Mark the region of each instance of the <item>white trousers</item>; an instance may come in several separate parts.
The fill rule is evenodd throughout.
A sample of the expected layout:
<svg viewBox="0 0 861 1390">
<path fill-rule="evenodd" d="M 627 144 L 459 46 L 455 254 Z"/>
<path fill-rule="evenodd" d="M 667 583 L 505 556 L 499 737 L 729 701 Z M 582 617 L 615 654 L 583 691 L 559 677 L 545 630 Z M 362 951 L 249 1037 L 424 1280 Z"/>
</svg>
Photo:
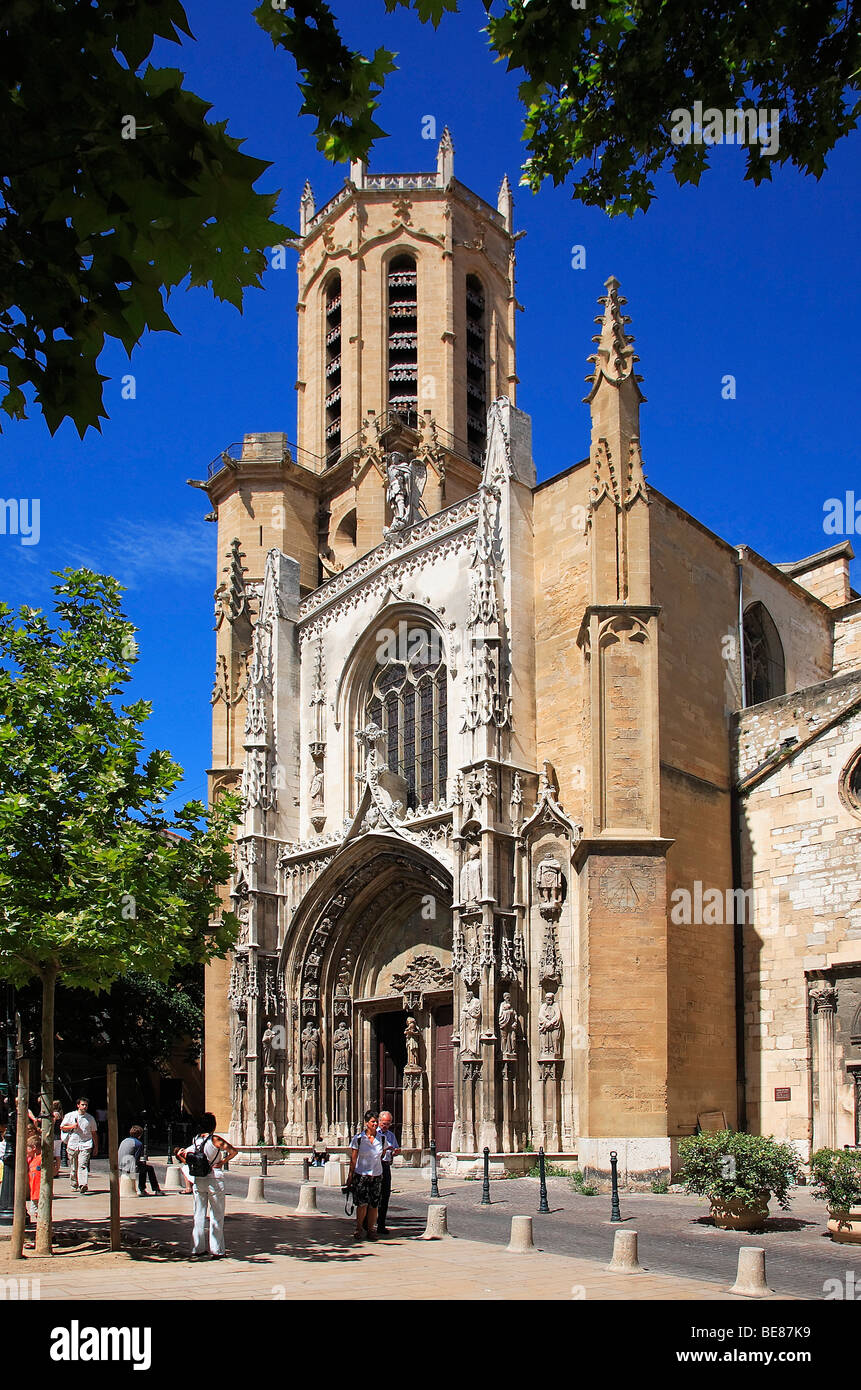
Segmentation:
<svg viewBox="0 0 861 1390">
<path fill-rule="evenodd" d="M 70 1172 L 70 1180 L 73 1187 L 76 1185 L 81 1188 L 88 1187 L 89 1175 L 89 1166 L 93 1148 L 92 1142 L 74 1148 L 67 1146 Z"/>
<path fill-rule="evenodd" d="M 225 1195 L 223 1180 L 211 1174 L 202 1178 L 193 1178 L 193 1253 L 197 1255 L 205 1254 L 205 1234 L 207 1210 L 209 1214 L 209 1250 L 211 1255 L 221 1255 L 225 1254 L 224 1235 Z"/>
</svg>

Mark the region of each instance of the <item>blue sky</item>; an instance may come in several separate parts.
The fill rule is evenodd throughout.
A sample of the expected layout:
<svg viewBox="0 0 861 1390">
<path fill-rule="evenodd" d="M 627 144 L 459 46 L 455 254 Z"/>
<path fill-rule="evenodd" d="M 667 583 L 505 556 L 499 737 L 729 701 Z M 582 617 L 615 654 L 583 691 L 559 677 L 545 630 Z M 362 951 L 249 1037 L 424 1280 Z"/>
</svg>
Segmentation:
<svg viewBox="0 0 861 1390">
<path fill-rule="evenodd" d="M 858 395 L 854 340 L 858 314 L 859 136 L 839 146 L 819 183 L 785 168 L 758 190 L 743 182 L 743 150 L 718 146 L 700 188 L 678 189 L 668 175 L 657 180 L 658 198 L 646 216 L 612 221 L 548 186 L 537 196 L 515 186 L 515 221 L 527 234 L 519 243 L 518 404 L 532 415 L 538 477 L 551 476 L 588 452 L 588 408 L 581 404 L 597 297 L 609 273 L 617 275 L 628 301 L 647 401 L 640 418 L 646 471 L 651 483 L 731 542 L 746 542 L 775 562 L 801 557 L 839 539 L 822 531 L 824 502 L 861 488 L 855 411 Z M 154 701 L 150 745 L 168 748 L 187 770 L 183 793 L 203 796 L 210 757 L 210 705 L 213 662 L 212 595 L 216 577 L 215 528 L 204 522 L 206 495 L 185 487 L 223 447 L 253 430 L 295 430 L 295 271 L 267 271 L 264 292 L 250 292 L 242 317 L 201 290 L 175 292 L 169 308 L 181 335 L 150 335 L 128 361 L 120 349 L 103 355 L 109 421 L 82 441 L 68 422 L 52 439 L 36 412 L 26 424 L 5 424 L 0 443 L 0 495 L 41 499 L 41 534 L 38 546 L 0 535 L 3 562 L 0 598 L 10 604 L 49 602 L 50 570 L 81 563 L 115 574 L 127 586 L 126 609 L 141 631 L 133 694 Z M 515 185 L 524 153 L 515 81 L 486 51 L 480 0 L 469 0 L 435 32 L 408 13 L 386 15 L 383 0 L 334 4 L 347 41 L 367 52 L 381 44 L 398 51 L 400 70 L 389 79 L 378 120 L 390 135 L 371 152 L 371 168 L 398 171 L 434 167 L 436 145 L 421 138 L 425 115 L 453 130 L 456 177 L 493 203 L 504 171 Z M 283 190 L 277 215 L 295 228 L 303 181 L 310 176 L 319 205 L 339 187 L 347 169 L 327 164 L 315 149 L 310 119 L 296 116 L 300 102 L 291 61 L 258 29 L 244 0 L 190 0 L 186 7 L 197 42 L 165 46 L 159 60 L 187 71 L 187 85 L 206 98 L 249 152 L 274 164 L 257 187 Z M 135 374 L 136 399 L 121 399 L 121 377 Z M 572 246 L 586 246 L 586 268 L 571 269 Z M 736 376 L 736 400 L 721 399 L 724 375 Z"/>
</svg>

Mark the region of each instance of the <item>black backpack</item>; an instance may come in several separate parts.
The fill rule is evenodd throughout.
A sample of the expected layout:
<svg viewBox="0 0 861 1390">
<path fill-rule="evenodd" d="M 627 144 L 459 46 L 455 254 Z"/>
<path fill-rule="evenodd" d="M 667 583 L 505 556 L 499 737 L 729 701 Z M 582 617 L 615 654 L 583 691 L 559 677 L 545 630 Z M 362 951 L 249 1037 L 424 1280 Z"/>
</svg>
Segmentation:
<svg viewBox="0 0 861 1390">
<path fill-rule="evenodd" d="M 186 1163 L 188 1168 L 189 1176 L 195 1178 L 201 1178 L 209 1175 L 212 1171 L 212 1164 L 205 1154 L 205 1146 L 207 1141 L 213 1137 L 210 1133 L 194 1139 L 192 1148 L 186 1150 Z"/>
</svg>

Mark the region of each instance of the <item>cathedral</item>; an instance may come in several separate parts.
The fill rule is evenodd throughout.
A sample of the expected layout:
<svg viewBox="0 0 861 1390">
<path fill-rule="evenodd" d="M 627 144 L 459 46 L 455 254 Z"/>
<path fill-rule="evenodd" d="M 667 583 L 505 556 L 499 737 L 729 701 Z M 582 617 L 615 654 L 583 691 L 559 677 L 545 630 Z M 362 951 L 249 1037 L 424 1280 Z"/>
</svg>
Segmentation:
<svg viewBox="0 0 861 1390">
<path fill-rule="evenodd" d="M 203 488 L 218 528 L 211 796 L 241 790 L 243 809 L 225 901 L 242 923 L 234 952 L 206 969 L 205 1101 L 235 1144 L 339 1149 L 369 1105 L 391 1110 L 407 1162 L 425 1162 L 431 1139 L 451 1171 L 471 1172 L 485 1147 L 496 1165 L 522 1172 L 539 1146 L 601 1178 L 615 1149 L 622 1180 L 636 1186 L 673 1173 L 681 1135 L 728 1126 L 793 1140 L 803 1157 L 820 1145 L 858 1144 L 861 1106 L 861 600 L 850 587 L 848 540 L 794 562 L 774 562 L 716 535 L 646 482 L 640 436 L 641 383 L 625 300 L 613 275 L 605 283 L 585 388 L 592 433 L 582 462 L 537 482 L 529 417 L 517 408 L 515 230 L 507 178 L 492 205 L 455 179 L 452 137 L 444 132 L 433 171 L 379 175 L 358 161 L 336 195 L 318 209 L 306 183 L 298 239 L 298 421 L 296 434 L 250 433 L 213 460 Z"/>
</svg>

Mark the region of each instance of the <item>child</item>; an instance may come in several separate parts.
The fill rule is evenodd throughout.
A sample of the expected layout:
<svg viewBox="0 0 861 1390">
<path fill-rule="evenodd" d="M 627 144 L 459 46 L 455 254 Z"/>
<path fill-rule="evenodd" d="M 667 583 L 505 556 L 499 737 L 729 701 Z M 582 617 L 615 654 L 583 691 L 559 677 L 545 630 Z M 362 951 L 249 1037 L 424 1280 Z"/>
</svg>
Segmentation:
<svg viewBox="0 0 861 1390">
<path fill-rule="evenodd" d="M 27 1161 L 30 1199 L 28 1205 L 29 1214 L 34 1221 L 37 1215 L 40 1192 L 41 1174 L 41 1147 L 40 1140 L 35 1136 L 30 1136 L 27 1142 Z"/>
</svg>

